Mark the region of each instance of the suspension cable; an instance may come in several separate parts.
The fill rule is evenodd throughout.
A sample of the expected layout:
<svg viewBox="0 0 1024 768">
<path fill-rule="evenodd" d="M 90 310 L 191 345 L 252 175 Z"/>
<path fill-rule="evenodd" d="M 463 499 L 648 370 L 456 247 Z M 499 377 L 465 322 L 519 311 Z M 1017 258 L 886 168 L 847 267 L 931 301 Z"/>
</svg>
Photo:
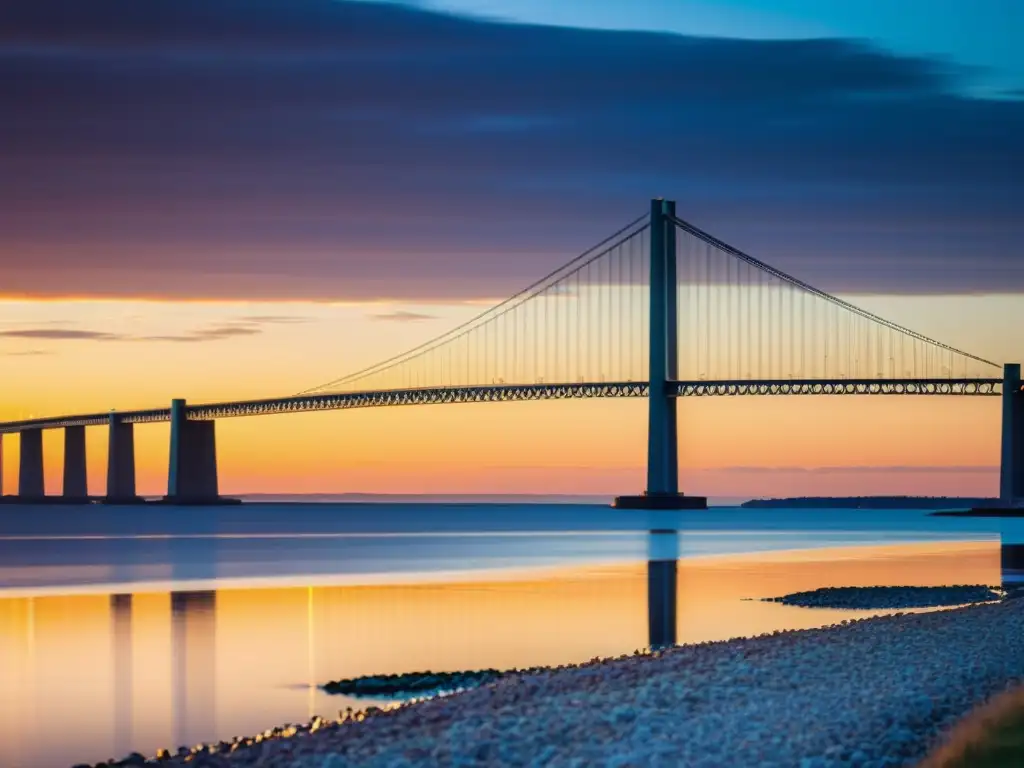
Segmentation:
<svg viewBox="0 0 1024 768">
<path fill-rule="evenodd" d="M 569 261 L 510 297 L 437 337 L 376 364 L 339 378 L 300 392 L 296 396 L 309 394 L 378 373 L 406 360 L 430 347 L 438 345 L 457 336 L 459 331 L 467 331 L 484 318 L 518 300 L 522 303 L 537 294 L 537 289 L 559 276 L 564 277 L 567 270 L 582 261 L 586 260 L 596 251 L 634 229 L 650 215 L 645 212 L 600 242 L 584 251 Z M 606 250 L 591 257 L 588 261 L 599 258 L 621 243 L 617 243 Z M 631 232 L 628 237 L 633 237 L 638 232 Z"/>
</svg>

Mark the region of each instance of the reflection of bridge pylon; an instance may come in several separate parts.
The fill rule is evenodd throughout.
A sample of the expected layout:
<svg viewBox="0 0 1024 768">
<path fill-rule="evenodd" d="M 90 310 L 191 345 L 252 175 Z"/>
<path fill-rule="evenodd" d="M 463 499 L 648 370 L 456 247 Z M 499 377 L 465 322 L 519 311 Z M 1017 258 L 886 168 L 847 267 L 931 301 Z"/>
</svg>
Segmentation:
<svg viewBox="0 0 1024 768">
<path fill-rule="evenodd" d="M 186 746 L 214 738 L 216 730 L 216 672 L 215 623 L 216 591 L 171 592 L 172 646 L 172 701 L 175 741 L 180 746 Z"/>
<path fill-rule="evenodd" d="M 648 610 L 649 646 L 653 648 L 675 645 L 677 636 L 676 626 L 677 620 L 677 578 L 679 551 L 679 533 L 675 530 L 652 530 L 648 536 Z"/>
<path fill-rule="evenodd" d="M 1000 561 L 1001 583 L 1002 589 L 1018 591 L 1024 586 L 1024 538 L 1004 533 L 1001 535 L 1000 550 Z"/>
<path fill-rule="evenodd" d="M 134 682 L 133 669 L 132 624 L 132 594 L 112 594 L 110 598 L 110 615 L 113 664 L 114 729 L 113 746 L 115 755 L 126 755 L 132 750 L 134 730 L 133 709 L 133 686 Z"/>
</svg>

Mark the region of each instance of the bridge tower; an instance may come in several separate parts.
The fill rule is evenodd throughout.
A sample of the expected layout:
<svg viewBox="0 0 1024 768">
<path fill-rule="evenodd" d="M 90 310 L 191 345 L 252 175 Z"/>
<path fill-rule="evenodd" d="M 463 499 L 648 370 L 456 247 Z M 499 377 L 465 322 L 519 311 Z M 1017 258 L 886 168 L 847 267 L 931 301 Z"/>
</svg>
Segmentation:
<svg viewBox="0 0 1024 768">
<path fill-rule="evenodd" d="M 65 426 L 64 434 L 63 497 L 69 499 L 88 500 L 86 439 L 85 426 Z"/>
<path fill-rule="evenodd" d="M 122 421 L 120 415 L 111 411 L 108 421 L 108 454 L 107 483 L 105 503 L 135 503 L 139 501 L 136 489 L 135 455 L 134 448 L 134 424 Z"/>
<path fill-rule="evenodd" d="M 1021 364 L 1005 364 L 1002 398 L 1002 446 L 1000 472 L 1000 502 L 1006 506 L 1024 506 L 1024 392 L 1021 388 Z"/>
<path fill-rule="evenodd" d="M 614 502 L 617 507 L 636 509 L 707 509 L 707 498 L 680 494 L 678 486 L 678 430 L 675 392 L 671 389 L 678 378 L 678 295 L 676 255 L 675 201 L 653 199 L 650 210 L 650 308 L 647 489 L 643 495 L 618 497 Z"/>
<path fill-rule="evenodd" d="M 18 496 L 24 499 L 45 499 L 43 444 L 43 430 L 39 428 L 23 430 L 20 435 L 19 479 Z"/>
<path fill-rule="evenodd" d="M 170 411 L 171 430 L 167 502 L 179 504 L 208 504 L 220 502 L 218 483 L 215 430 L 215 420 L 188 420 L 185 399 L 173 399 Z"/>
</svg>

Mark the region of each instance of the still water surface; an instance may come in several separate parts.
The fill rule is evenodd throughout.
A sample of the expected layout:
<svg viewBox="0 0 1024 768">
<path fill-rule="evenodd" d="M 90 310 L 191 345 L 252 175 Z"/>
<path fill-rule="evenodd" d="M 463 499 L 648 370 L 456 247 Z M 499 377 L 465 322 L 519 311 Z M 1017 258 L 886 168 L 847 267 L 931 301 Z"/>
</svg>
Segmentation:
<svg viewBox="0 0 1024 768">
<path fill-rule="evenodd" d="M 675 630 L 678 642 L 689 643 L 829 624 L 872 612 L 813 610 L 749 600 L 827 586 L 998 584 L 1006 577 L 1007 542 L 1018 539 L 1014 522 L 934 518 L 920 512 L 714 510 L 648 519 L 644 514 L 583 505 L 264 505 L 212 510 L 1 508 L 0 534 L 0 767 L 48 768 L 260 732 L 269 727 L 377 702 L 325 695 L 318 687 L 328 680 L 371 674 L 559 664 L 627 653 L 649 645 L 650 556 L 666 550 L 648 528 L 676 527 Z"/>
</svg>

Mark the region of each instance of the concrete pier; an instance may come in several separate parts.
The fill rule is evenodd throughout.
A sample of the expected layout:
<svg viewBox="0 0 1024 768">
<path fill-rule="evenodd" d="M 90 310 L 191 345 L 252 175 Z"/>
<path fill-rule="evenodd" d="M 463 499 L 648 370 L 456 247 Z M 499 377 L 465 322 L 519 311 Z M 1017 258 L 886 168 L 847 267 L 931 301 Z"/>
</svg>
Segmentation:
<svg viewBox="0 0 1024 768">
<path fill-rule="evenodd" d="M 1000 479 L 1000 502 L 1007 507 L 1024 506 L 1024 395 L 1021 391 L 1021 364 L 1006 364 L 1004 368 L 1004 375 L 1002 401 L 1002 423 Z"/>
<path fill-rule="evenodd" d="M 137 500 L 134 445 L 134 424 L 122 422 L 117 414 L 111 413 L 109 421 L 107 484 L 105 501 L 109 503 L 123 503 Z"/>
<path fill-rule="evenodd" d="M 213 503 L 219 500 L 215 431 L 215 421 L 191 421 L 187 419 L 186 403 L 183 399 L 172 400 L 171 414 L 170 461 L 169 465 L 167 501 L 174 503 Z"/>
<path fill-rule="evenodd" d="M 19 481 L 18 496 L 26 498 L 41 498 L 45 496 L 44 466 L 42 444 L 42 429 L 28 429 L 20 432 L 20 442 Z"/>
<path fill-rule="evenodd" d="M 85 430 L 85 426 L 70 426 L 64 428 L 63 496 L 67 498 L 73 498 L 86 499 L 88 495 L 87 484 L 87 468 Z"/>
</svg>

